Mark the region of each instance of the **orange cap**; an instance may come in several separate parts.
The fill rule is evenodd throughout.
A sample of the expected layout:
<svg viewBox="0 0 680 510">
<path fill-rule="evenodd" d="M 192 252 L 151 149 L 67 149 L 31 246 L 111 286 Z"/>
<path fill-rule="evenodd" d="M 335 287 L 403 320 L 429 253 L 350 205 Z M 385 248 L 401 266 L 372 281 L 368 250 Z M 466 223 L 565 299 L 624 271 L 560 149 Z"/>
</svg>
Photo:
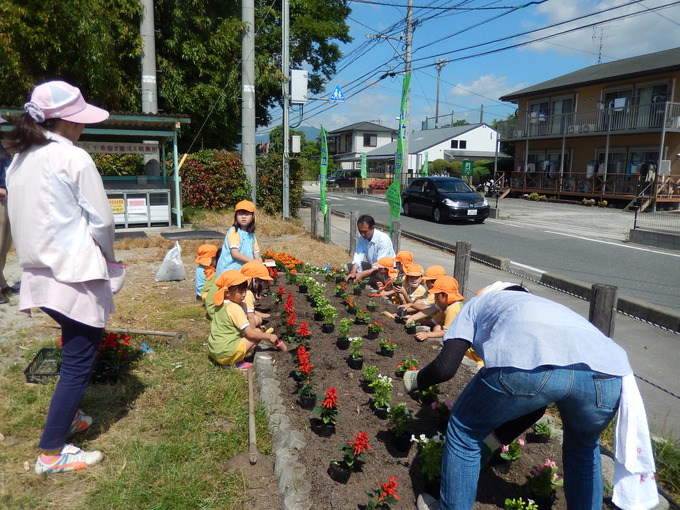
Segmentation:
<svg viewBox="0 0 680 510">
<path fill-rule="evenodd" d="M 423 280 L 436 280 L 441 277 L 445 276 L 446 272 L 444 268 L 438 265 L 434 265 L 427 268 L 423 276 Z"/>
<path fill-rule="evenodd" d="M 250 280 L 250 279 L 237 270 L 232 269 L 225 271 L 216 278 L 215 283 L 219 289 L 215 294 L 213 302 L 214 302 L 215 306 L 220 306 L 224 302 L 225 296 L 225 291 L 230 287 L 239 285 Z"/>
<path fill-rule="evenodd" d="M 263 280 L 273 280 L 269 273 L 268 269 L 260 262 L 253 260 L 246 263 L 241 267 L 240 272 L 245 276 L 251 278 L 257 278 Z"/>
<path fill-rule="evenodd" d="M 255 213 L 255 206 L 252 201 L 244 200 L 236 204 L 235 208 L 233 209 L 236 211 L 240 210 L 244 210 L 248 212 Z"/>
<path fill-rule="evenodd" d="M 204 244 L 200 246 L 197 251 L 198 255 L 195 261 L 199 264 L 203 266 L 209 266 L 211 263 L 211 259 L 216 256 L 218 250 L 217 246 L 210 244 Z"/>
<path fill-rule="evenodd" d="M 432 293 L 447 293 L 447 304 L 451 304 L 455 302 L 464 300 L 464 297 L 459 293 L 458 288 L 459 288 L 457 280 L 451 276 L 442 276 L 435 281 L 429 292 Z"/>
<path fill-rule="evenodd" d="M 374 267 L 378 268 L 382 268 L 393 269 L 394 263 L 394 259 L 390 257 L 381 257 L 378 261 L 374 263 Z"/>
<path fill-rule="evenodd" d="M 405 271 L 404 271 L 407 276 L 422 276 L 423 272 L 423 268 L 422 266 L 418 264 L 413 263 L 406 266 L 405 267 Z"/>
<path fill-rule="evenodd" d="M 413 263 L 414 257 L 411 251 L 399 251 L 396 255 L 394 260 L 398 262 L 400 262 L 404 265 L 410 264 Z"/>
</svg>

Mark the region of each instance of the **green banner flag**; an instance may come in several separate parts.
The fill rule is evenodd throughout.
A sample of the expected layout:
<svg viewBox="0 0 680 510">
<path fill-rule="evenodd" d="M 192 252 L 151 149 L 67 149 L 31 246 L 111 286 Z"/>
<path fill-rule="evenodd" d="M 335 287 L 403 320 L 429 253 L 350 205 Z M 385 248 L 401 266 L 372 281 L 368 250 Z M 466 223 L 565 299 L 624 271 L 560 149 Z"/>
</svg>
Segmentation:
<svg viewBox="0 0 680 510">
<path fill-rule="evenodd" d="M 404 158 L 409 156 L 404 154 L 405 150 L 405 143 L 408 126 L 406 125 L 408 96 L 409 91 L 411 74 L 409 73 L 404 76 L 402 91 L 401 106 L 399 132 L 397 143 L 397 151 L 395 155 L 395 172 L 398 177 L 402 173 L 404 164 Z M 406 165 L 408 170 L 408 159 Z"/>
<path fill-rule="evenodd" d="M 392 218 L 399 220 L 401 211 L 401 198 L 400 194 L 401 190 L 399 180 L 398 178 L 395 178 L 392 183 L 388 188 L 386 192 L 386 199 L 389 205 L 391 219 Z"/>
<path fill-rule="evenodd" d="M 429 162 L 428 154 L 427 150 L 424 154 L 424 161 L 420 171 L 420 175 L 421 177 L 425 177 L 429 175 L 429 170 L 428 166 Z"/>
<path fill-rule="evenodd" d="M 328 153 L 327 136 L 323 126 L 320 126 L 321 151 L 320 154 L 320 170 L 319 174 L 320 184 L 320 209 L 325 216 L 327 212 L 326 198 L 327 178 Z"/>
<path fill-rule="evenodd" d="M 363 179 L 367 178 L 367 157 L 366 153 L 362 153 L 361 156 L 361 172 L 360 174 Z"/>
</svg>

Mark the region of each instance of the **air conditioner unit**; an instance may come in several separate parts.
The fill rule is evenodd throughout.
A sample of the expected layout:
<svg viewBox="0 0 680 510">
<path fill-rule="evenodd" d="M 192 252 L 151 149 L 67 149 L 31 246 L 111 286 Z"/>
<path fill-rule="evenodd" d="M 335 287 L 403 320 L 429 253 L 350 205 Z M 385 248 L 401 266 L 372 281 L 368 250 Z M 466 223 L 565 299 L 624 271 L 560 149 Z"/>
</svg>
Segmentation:
<svg viewBox="0 0 680 510">
<path fill-rule="evenodd" d="M 579 125 L 570 125 L 568 128 L 568 134 L 576 134 L 581 132 L 581 126 Z"/>
<path fill-rule="evenodd" d="M 524 137 L 524 131 L 522 130 L 516 130 L 514 131 L 513 132 L 513 138 L 520 138 Z"/>
<path fill-rule="evenodd" d="M 584 133 L 594 132 L 596 127 L 595 124 L 585 124 L 581 126 L 581 131 Z"/>
</svg>

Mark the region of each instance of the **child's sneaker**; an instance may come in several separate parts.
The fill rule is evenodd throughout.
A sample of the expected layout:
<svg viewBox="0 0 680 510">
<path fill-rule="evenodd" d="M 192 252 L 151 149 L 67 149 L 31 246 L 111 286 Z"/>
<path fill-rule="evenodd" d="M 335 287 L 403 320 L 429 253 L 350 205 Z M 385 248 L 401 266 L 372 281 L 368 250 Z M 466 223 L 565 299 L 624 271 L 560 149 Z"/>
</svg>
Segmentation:
<svg viewBox="0 0 680 510">
<path fill-rule="evenodd" d="M 86 415 L 79 409 L 71 425 L 69 433 L 70 434 L 81 432 L 89 428 L 93 421 L 91 417 Z"/>
<path fill-rule="evenodd" d="M 35 465 L 35 470 L 36 474 L 47 474 L 68 472 L 82 469 L 95 464 L 102 460 L 103 456 L 102 452 L 98 451 L 85 452 L 71 444 L 67 444 L 61 449 L 59 458 L 54 463 L 49 464 L 41 460 L 40 455 Z"/>
</svg>

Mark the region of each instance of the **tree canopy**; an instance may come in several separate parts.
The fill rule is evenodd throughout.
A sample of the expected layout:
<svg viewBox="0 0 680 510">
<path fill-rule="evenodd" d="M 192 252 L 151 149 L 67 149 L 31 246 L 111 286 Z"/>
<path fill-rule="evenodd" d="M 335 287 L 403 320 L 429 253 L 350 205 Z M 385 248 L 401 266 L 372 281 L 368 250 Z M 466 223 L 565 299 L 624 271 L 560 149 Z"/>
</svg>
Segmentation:
<svg viewBox="0 0 680 510">
<path fill-rule="evenodd" d="M 1 0 L 0 5 L 0 40 L 3 50 L 0 54 L 0 72 L 5 79 L 0 92 L 0 105 L 22 106 L 35 84 L 52 79 L 62 79 L 80 87 L 87 100 L 113 111 L 133 112 L 141 109 L 141 38 L 139 34 L 140 0 Z M 208 2 L 204 0 L 155 0 L 158 106 L 160 113 L 189 115 L 193 122 L 180 136 L 181 149 L 208 147 L 233 149 L 240 140 L 241 39 L 243 27 L 240 2 Z M 310 93 L 319 93 L 334 71 L 341 54 L 338 43 L 351 41 L 346 20 L 351 11 L 344 0 L 290 0 L 290 68 L 308 68 Z M 256 120 L 258 127 L 270 122 L 269 110 L 281 100 L 281 1 L 257 3 L 255 12 Z"/>
</svg>

